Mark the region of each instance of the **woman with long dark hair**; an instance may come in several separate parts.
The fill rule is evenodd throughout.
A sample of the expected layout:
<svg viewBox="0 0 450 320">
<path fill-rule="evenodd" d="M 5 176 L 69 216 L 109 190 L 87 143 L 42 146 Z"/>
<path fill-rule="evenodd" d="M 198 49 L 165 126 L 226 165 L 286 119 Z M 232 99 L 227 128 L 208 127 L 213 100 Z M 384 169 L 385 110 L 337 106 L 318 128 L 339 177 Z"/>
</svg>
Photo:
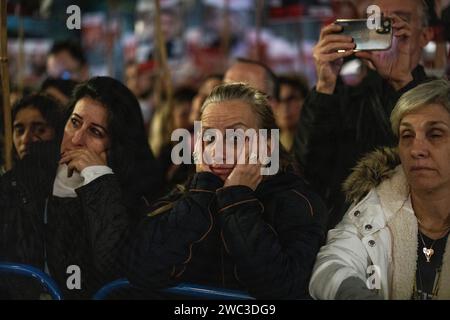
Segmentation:
<svg viewBox="0 0 450 320">
<path fill-rule="evenodd" d="M 121 275 L 122 265 L 122 250 L 126 246 L 129 229 L 138 217 L 140 210 L 148 204 L 158 187 L 155 176 L 154 159 L 148 146 L 138 102 L 132 93 L 121 83 L 109 77 L 95 77 L 77 87 L 74 92 L 68 111 L 68 119 L 56 154 L 43 154 L 39 147 L 28 160 L 27 167 L 33 167 L 33 174 L 44 179 L 29 179 L 25 176 L 8 187 L 9 196 L 2 196 L 0 204 L 2 224 L 0 260 L 33 265 L 46 271 L 57 281 L 66 298 L 88 298 L 101 286 Z M 38 298 L 32 295 L 27 298 Z"/>
</svg>

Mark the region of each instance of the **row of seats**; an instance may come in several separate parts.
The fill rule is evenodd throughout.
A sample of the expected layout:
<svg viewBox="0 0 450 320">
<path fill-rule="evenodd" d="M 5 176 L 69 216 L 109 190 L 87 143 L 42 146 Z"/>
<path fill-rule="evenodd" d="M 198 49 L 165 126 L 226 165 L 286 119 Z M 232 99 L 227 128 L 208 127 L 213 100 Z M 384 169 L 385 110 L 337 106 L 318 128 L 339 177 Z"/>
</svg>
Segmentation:
<svg viewBox="0 0 450 320">
<path fill-rule="evenodd" d="M 182 283 L 181 284 L 163 290 L 164 293 L 171 294 L 188 298 L 202 299 L 231 300 L 253 300 L 254 298 L 245 293 L 239 291 L 220 289 L 192 284 Z M 53 300 L 63 300 L 63 296 L 56 282 L 47 274 L 32 266 L 22 264 L 10 263 L 0 263 L 0 273 L 5 274 L 11 273 L 31 278 L 40 283 L 46 289 Z M 126 279 L 119 279 L 107 284 L 97 291 L 92 298 L 94 300 L 102 300 L 107 299 L 110 294 L 118 290 L 131 287 L 130 282 Z"/>
</svg>

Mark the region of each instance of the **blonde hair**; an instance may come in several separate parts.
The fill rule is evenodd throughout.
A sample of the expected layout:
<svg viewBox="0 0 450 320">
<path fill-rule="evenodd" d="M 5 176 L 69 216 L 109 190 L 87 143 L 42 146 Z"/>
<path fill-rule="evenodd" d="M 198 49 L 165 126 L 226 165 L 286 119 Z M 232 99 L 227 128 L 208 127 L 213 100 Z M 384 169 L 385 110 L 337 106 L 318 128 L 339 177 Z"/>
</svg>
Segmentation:
<svg viewBox="0 0 450 320">
<path fill-rule="evenodd" d="M 412 113 L 423 107 L 432 104 L 437 104 L 442 105 L 450 114 L 450 82 L 444 79 L 434 80 L 420 85 L 402 95 L 398 101 L 391 114 L 390 119 L 391 125 L 394 135 L 398 137 L 400 124 L 405 115 Z"/>
<path fill-rule="evenodd" d="M 274 116 L 269 103 L 267 96 L 261 92 L 246 84 L 239 82 L 234 83 L 228 83 L 216 86 L 206 99 L 202 106 L 201 111 L 203 113 L 207 106 L 211 104 L 219 103 L 234 100 L 238 100 L 251 106 L 253 112 L 258 115 L 258 125 L 260 129 L 277 129 Z"/>
<path fill-rule="evenodd" d="M 244 83 L 237 82 L 233 83 L 226 83 L 215 87 L 203 104 L 201 110 L 202 114 L 208 105 L 234 100 L 238 100 L 245 103 L 250 106 L 252 110 L 257 117 L 258 129 L 265 129 L 269 130 L 268 137 L 272 138 L 270 134 L 271 129 L 279 129 L 277 125 L 271 108 L 267 96 L 261 92 Z M 288 166 L 291 166 L 296 169 L 292 158 L 280 143 L 280 159 L 281 169 L 285 171 Z"/>
</svg>

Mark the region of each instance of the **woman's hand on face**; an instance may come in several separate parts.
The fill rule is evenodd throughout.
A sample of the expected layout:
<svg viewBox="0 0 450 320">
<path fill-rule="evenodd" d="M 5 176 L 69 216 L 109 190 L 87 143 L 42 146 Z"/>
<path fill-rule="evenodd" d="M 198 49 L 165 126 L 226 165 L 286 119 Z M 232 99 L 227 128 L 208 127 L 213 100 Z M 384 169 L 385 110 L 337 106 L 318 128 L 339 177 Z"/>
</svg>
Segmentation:
<svg viewBox="0 0 450 320">
<path fill-rule="evenodd" d="M 261 164 L 259 161 L 255 164 L 250 164 L 250 157 L 255 158 L 251 161 L 256 160 L 257 154 L 257 146 L 255 140 L 253 144 L 251 151 L 247 140 L 245 144 L 245 155 L 240 154 L 239 157 L 241 161 L 238 162 L 230 174 L 225 181 L 224 187 L 232 186 L 236 186 L 240 185 L 249 187 L 254 191 L 262 180 L 261 169 Z M 245 158 L 245 163 L 241 160 Z"/>
<path fill-rule="evenodd" d="M 241 185 L 249 187 L 254 191 L 262 180 L 262 176 L 260 172 L 261 164 L 237 164 L 232 171 L 225 181 L 224 187 Z"/>
<path fill-rule="evenodd" d="M 196 164 L 196 171 L 197 173 L 204 172 L 209 172 L 213 173 L 212 172 L 210 169 L 208 165 L 202 162 L 203 163 L 200 163 Z"/>
<path fill-rule="evenodd" d="M 61 164 L 67 164 L 68 168 L 68 177 L 72 176 L 74 170 L 81 173 L 82 170 L 88 167 L 92 166 L 103 165 L 103 166 L 107 165 L 107 159 L 106 152 L 101 152 L 103 153 L 98 154 L 88 149 L 82 148 L 83 149 L 78 149 L 64 152 L 59 162 Z"/>
<path fill-rule="evenodd" d="M 193 154 L 194 162 L 196 165 L 196 171 L 197 173 L 202 172 L 212 172 L 209 167 L 201 157 L 203 157 L 202 150 L 202 136 L 203 135 L 199 134 L 196 139 L 194 146 L 194 150 Z"/>
</svg>

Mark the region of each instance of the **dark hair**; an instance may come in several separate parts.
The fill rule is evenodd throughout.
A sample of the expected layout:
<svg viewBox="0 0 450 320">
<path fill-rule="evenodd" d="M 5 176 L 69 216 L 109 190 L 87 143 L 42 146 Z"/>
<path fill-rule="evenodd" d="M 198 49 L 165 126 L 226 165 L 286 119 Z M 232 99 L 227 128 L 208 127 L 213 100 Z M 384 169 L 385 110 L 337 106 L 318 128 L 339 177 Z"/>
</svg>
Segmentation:
<svg viewBox="0 0 450 320">
<path fill-rule="evenodd" d="M 14 122 L 17 115 L 19 111 L 28 108 L 34 108 L 38 110 L 46 121 L 50 127 L 54 129 L 57 137 L 60 136 L 64 127 L 64 111 L 62 106 L 54 99 L 46 95 L 40 94 L 32 94 L 24 97 L 15 103 L 12 109 L 12 121 Z"/>
<path fill-rule="evenodd" d="M 269 83 L 270 87 L 272 87 L 272 92 L 268 92 L 264 94 L 270 94 L 274 99 L 278 100 L 279 98 L 279 83 L 278 78 L 275 74 L 268 66 L 263 63 L 259 61 L 249 59 L 240 57 L 236 59 L 236 62 L 241 63 L 250 64 L 258 66 L 264 69 L 267 77 L 267 79 L 266 79 Z"/>
<path fill-rule="evenodd" d="M 18 113 L 22 110 L 29 108 L 33 108 L 37 109 L 50 127 L 54 129 L 55 133 L 55 137 L 52 141 L 52 145 L 58 145 L 60 144 L 64 127 L 64 108 L 53 98 L 49 96 L 41 94 L 33 94 L 24 97 L 15 103 L 12 108 L 12 122 L 14 122 Z M 13 156 L 16 161 L 18 158 L 17 150 L 13 147 Z"/>
<path fill-rule="evenodd" d="M 72 57 L 80 63 L 80 65 L 84 65 L 88 62 L 87 61 L 82 48 L 81 48 L 80 44 L 74 41 L 70 40 L 66 40 L 62 41 L 59 41 L 54 43 L 50 50 L 49 55 L 56 54 L 57 54 L 63 51 L 67 51 L 71 56 Z"/>
<path fill-rule="evenodd" d="M 174 107 L 176 104 L 185 103 L 191 103 L 196 94 L 196 90 L 188 86 L 181 86 L 177 88 L 176 88 L 173 94 L 173 101 Z"/>
<path fill-rule="evenodd" d="M 295 75 L 284 75 L 279 77 L 279 85 L 288 85 L 298 91 L 302 96 L 304 98 L 306 97 L 309 91 L 309 89 L 307 83 L 305 79 Z"/>
<path fill-rule="evenodd" d="M 41 86 L 40 91 L 42 92 L 51 87 L 53 87 L 57 89 L 66 96 L 70 97 L 74 89 L 79 83 L 79 82 L 72 80 L 66 79 L 46 78 L 43 82 Z"/>
<path fill-rule="evenodd" d="M 67 119 L 71 115 L 77 102 L 84 97 L 88 97 L 102 104 L 107 110 L 108 132 L 111 144 L 108 154 L 108 164 L 117 176 L 128 205 L 134 205 L 139 198 L 145 194 L 156 195 L 152 190 L 159 187 L 155 182 L 155 176 L 160 172 L 154 167 L 155 161 L 148 144 L 140 107 L 136 98 L 130 90 L 120 82 L 110 77 L 94 77 L 76 87 L 69 105 Z"/>
</svg>

